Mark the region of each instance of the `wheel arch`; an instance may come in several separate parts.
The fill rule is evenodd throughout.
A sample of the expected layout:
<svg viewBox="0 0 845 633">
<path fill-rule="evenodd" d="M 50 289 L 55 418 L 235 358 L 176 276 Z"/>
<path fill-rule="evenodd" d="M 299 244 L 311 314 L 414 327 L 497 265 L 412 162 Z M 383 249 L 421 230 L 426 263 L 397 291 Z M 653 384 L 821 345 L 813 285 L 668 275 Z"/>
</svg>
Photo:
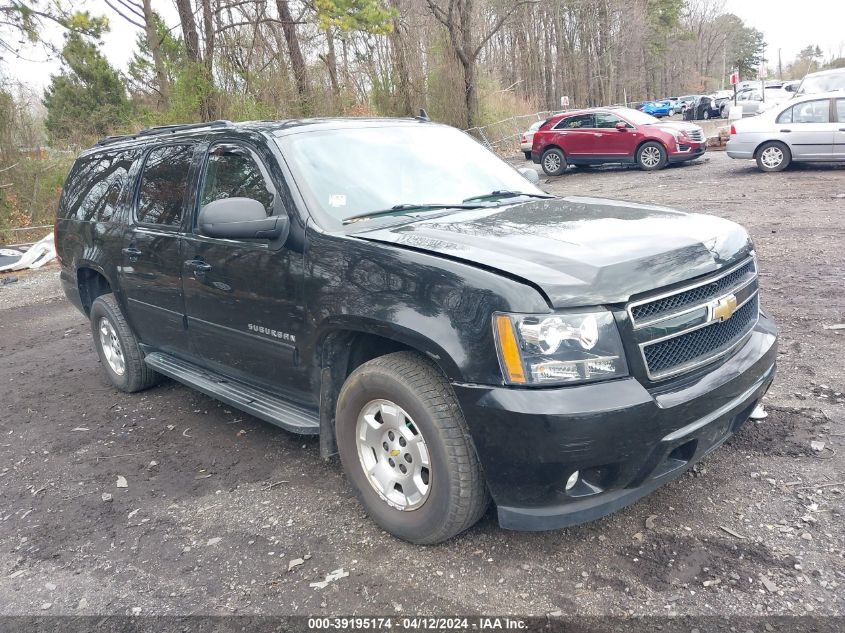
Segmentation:
<svg viewBox="0 0 845 633">
<path fill-rule="evenodd" d="M 76 271 L 76 280 L 81 304 L 86 315 L 89 316 L 92 305 L 95 299 L 101 295 L 111 293 L 115 287 L 103 269 L 98 264 L 88 261 L 83 261 L 78 264 Z"/>
<path fill-rule="evenodd" d="M 783 146 L 787 151 L 791 159 L 792 153 L 791 149 L 787 143 L 779 139 L 773 138 L 768 138 L 764 140 L 759 142 L 756 146 L 753 153 L 753 158 L 756 160 L 762 147 L 767 144 L 772 143 L 776 143 Z"/>
<path fill-rule="evenodd" d="M 637 144 L 634 153 L 634 160 L 636 160 L 639 152 L 643 145 L 652 142 L 659 144 L 663 149 L 666 153 L 668 158 L 669 150 L 666 144 L 662 139 L 656 138 L 645 138 Z"/>
<path fill-rule="evenodd" d="M 320 454 L 325 459 L 337 454 L 335 419 L 338 396 L 345 381 L 355 369 L 369 360 L 398 351 L 411 351 L 429 359 L 447 380 L 460 378 L 460 371 L 457 364 L 439 345 L 411 330 L 391 324 L 387 332 L 385 324 L 369 323 L 348 324 L 338 323 L 327 328 L 319 335 L 314 354 L 314 367 L 318 368 L 319 379 Z"/>
</svg>

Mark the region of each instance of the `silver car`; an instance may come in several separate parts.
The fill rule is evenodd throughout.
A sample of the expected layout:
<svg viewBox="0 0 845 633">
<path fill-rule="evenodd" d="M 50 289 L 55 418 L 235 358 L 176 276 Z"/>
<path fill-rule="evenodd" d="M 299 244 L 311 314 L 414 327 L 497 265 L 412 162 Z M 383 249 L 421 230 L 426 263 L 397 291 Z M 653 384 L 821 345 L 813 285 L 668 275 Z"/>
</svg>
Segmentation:
<svg viewBox="0 0 845 633">
<path fill-rule="evenodd" d="M 520 136 L 520 150 L 524 153 L 526 160 L 531 160 L 531 153 L 534 135 L 545 120 L 539 120 L 532 123 L 526 131 Z"/>
<path fill-rule="evenodd" d="M 845 93 L 840 91 L 802 96 L 781 104 L 755 117 L 735 121 L 731 127 L 731 136 L 726 148 L 728 156 L 732 158 L 755 160 L 760 170 L 767 172 L 782 171 L 793 161 L 822 162 L 845 161 Z"/>
</svg>

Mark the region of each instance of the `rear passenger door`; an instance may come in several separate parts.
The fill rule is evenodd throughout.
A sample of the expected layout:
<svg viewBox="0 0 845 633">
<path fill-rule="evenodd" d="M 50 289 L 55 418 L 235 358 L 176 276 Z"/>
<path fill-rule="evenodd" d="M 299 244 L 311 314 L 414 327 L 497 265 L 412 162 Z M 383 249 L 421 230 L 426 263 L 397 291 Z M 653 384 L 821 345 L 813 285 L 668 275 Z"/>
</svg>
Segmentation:
<svg viewBox="0 0 845 633">
<path fill-rule="evenodd" d="M 184 323 L 184 307 L 181 276 L 182 264 L 182 233 L 184 229 L 185 213 L 193 188 L 189 185 L 195 178 L 194 156 L 197 144 L 183 142 L 154 147 L 146 154 L 133 201 L 131 224 L 124 237 L 121 260 L 120 276 L 130 323 L 142 343 L 169 353 L 184 355 L 188 352 L 187 334 Z"/>
<path fill-rule="evenodd" d="M 777 129 L 783 139 L 789 144 L 793 159 L 798 160 L 829 160 L 833 158 L 834 132 L 838 124 L 831 121 L 831 99 L 819 99 L 795 104 L 792 108 L 781 113 L 777 120 Z"/>
<path fill-rule="evenodd" d="M 290 247 L 295 238 L 284 243 L 258 239 L 246 240 L 221 239 L 200 235 L 194 219 L 192 230 L 186 235 L 183 262 L 183 282 L 189 335 L 193 351 L 209 367 L 234 378 L 246 381 L 304 404 L 311 398 L 308 379 L 297 357 L 297 342 L 303 323 L 302 283 L 303 275 L 303 256 L 301 248 Z M 255 146 L 236 140 L 222 140 L 212 144 L 205 153 L 199 187 L 200 192 L 195 218 L 205 204 L 224 198 L 245 197 L 261 202 L 268 216 L 288 213 L 279 191 L 282 184 L 270 174 L 273 157 Z"/>
<path fill-rule="evenodd" d="M 595 141 L 596 142 L 593 113 L 570 116 L 560 121 L 555 127 L 557 145 L 562 147 L 567 157 L 577 158 L 596 154 Z"/>
</svg>

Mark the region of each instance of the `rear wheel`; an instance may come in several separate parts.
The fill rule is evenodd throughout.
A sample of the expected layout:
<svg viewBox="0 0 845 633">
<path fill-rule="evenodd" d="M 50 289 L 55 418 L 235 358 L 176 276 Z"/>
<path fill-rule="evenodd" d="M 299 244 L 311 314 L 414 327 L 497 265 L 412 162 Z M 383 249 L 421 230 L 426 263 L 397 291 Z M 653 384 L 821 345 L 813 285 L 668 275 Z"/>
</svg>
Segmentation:
<svg viewBox="0 0 845 633">
<path fill-rule="evenodd" d="M 471 527 L 483 514 L 490 501 L 479 463 L 460 407 L 448 382 L 428 360 L 412 352 L 397 352 L 367 362 L 352 372 L 340 392 L 336 416 L 338 448 L 345 473 L 369 516 L 381 527 L 397 537 L 417 544 L 431 544 L 443 541 Z"/>
<path fill-rule="evenodd" d="M 664 168 L 668 161 L 667 153 L 664 147 L 658 142 L 651 141 L 643 144 L 637 152 L 637 162 L 641 169 L 646 170 L 656 170 Z"/>
<path fill-rule="evenodd" d="M 557 148 L 551 148 L 544 152 L 541 159 L 541 164 L 544 172 L 550 176 L 558 176 L 564 173 L 567 167 L 567 164 L 565 156 L 561 150 Z"/>
<path fill-rule="evenodd" d="M 147 366 L 143 359 L 143 354 L 131 329 L 127 323 L 113 294 L 107 294 L 97 297 L 93 302 L 90 313 L 92 334 L 96 348 L 102 364 L 112 384 L 122 391 L 131 393 L 151 387 L 159 381 L 160 375 Z"/>
<path fill-rule="evenodd" d="M 526 160 L 531 160 L 532 156 L 530 151 L 525 151 L 524 154 Z"/>
<path fill-rule="evenodd" d="M 789 148 L 784 144 L 780 142 L 772 141 L 763 144 L 758 150 L 756 158 L 757 164 L 759 169 L 765 172 L 777 172 L 786 169 L 791 161 L 791 154 Z"/>
</svg>

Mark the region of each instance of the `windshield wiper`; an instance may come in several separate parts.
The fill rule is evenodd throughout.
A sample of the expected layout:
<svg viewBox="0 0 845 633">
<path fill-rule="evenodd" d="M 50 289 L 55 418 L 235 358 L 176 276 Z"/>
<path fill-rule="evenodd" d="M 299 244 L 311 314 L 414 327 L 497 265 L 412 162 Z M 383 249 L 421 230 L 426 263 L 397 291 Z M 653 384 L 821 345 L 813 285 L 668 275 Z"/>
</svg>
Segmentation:
<svg viewBox="0 0 845 633">
<path fill-rule="evenodd" d="M 463 202 L 480 201 L 491 199 L 511 198 L 523 196 L 537 198 L 541 198 L 545 199 L 549 198 L 553 198 L 556 196 L 545 194 L 537 194 L 511 190 L 495 190 L 489 193 L 470 197 L 463 200 Z"/>
<path fill-rule="evenodd" d="M 348 217 L 343 220 L 344 225 L 371 218 L 399 214 L 404 214 L 410 211 L 426 211 L 442 209 L 474 209 L 483 208 L 482 205 L 473 205 L 456 203 L 454 204 L 438 203 L 434 204 L 422 204 L 406 203 L 395 205 L 388 209 L 372 211 Z"/>
</svg>

